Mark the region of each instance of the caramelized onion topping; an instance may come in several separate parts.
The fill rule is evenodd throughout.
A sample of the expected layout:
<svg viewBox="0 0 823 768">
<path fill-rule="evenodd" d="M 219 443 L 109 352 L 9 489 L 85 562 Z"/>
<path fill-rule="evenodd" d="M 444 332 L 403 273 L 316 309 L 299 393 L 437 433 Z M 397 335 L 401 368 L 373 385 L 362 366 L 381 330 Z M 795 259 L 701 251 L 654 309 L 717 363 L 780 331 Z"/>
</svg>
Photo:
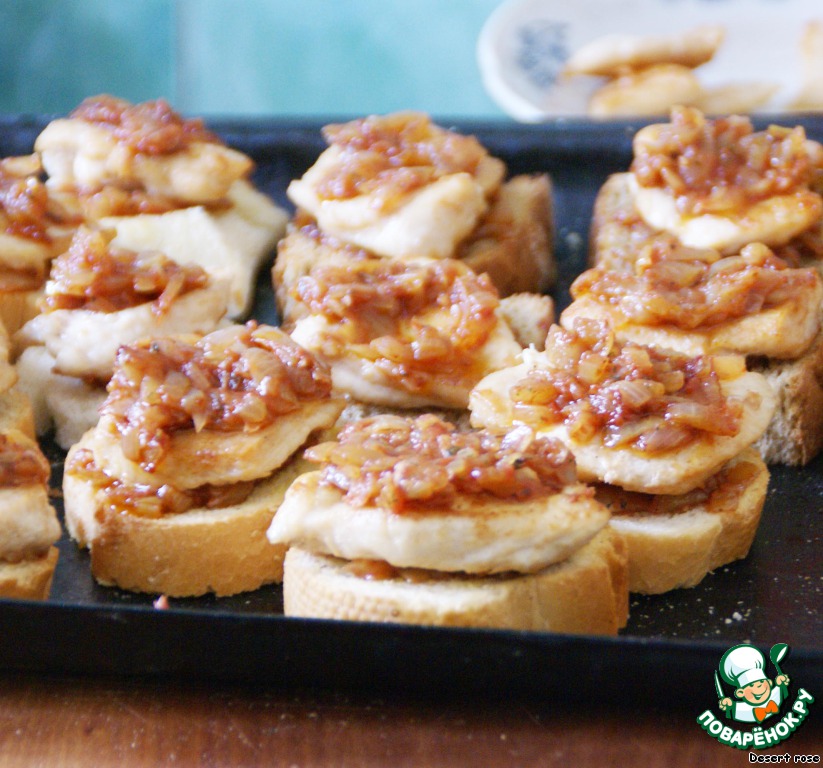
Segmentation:
<svg viewBox="0 0 823 768">
<path fill-rule="evenodd" d="M 7 435 L 0 433 L 0 487 L 4 488 L 31 485 L 44 485 L 48 483 L 51 469 L 48 461 L 41 451 L 38 446 L 20 443 L 13 440 Z"/>
<path fill-rule="evenodd" d="M 135 252 L 111 247 L 112 233 L 105 233 L 82 227 L 75 233 L 67 252 L 57 257 L 52 264 L 51 275 L 43 302 L 43 309 L 50 312 L 59 309 L 81 309 L 109 313 L 151 302 L 155 314 L 164 315 L 176 298 L 208 285 L 208 275 L 200 266 L 192 265 L 181 266 L 158 251 Z"/>
<path fill-rule="evenodd" d="M 741 210 L 761 200 L 814 186 L 818 183 L 823 167 L 823 146 L 807 140 L 803 127 L 787 128 L 773 125 L 763 131 L 755 132 L 748 117 L 732 116 L 709 121 L 695 108 L 677 107 L 672 110 L 670 123 L 655 126 L 657 133 L 642 130 L 634 144 L 634 159 L 630 169 L 641 186 L 662 188 L 672 194 L 681 213 L 695 215 Z"/>
<path fill-rule="evenodd" d="M 28 157 L 0 159 L 0 226 L 6 234 L 46 243 L 50 242 L 47 230 L 49 223 L 49 201 L 46 186 L 38 176 L 40 169 L 39 162 Z"/>
<path fill-rule="evenodd" d="M 509 389 L 516 421 L 537 427 L 565 423 L 572 440 L 583 443 L 598 437 L 607 447 L 627 447 L 646 454 L 657 454 L 685 446 L 707 434 L 733 436 L 739 431 L 743 403 L 722 394 L 721 379 L 741 374 L 745 368 L 742 358 L 735 356 L 713 358 L 709 356 L 689 357 L 629 343 L 618 347 L 608 325 L 600 321 L 578 319 L 571 331 L 555 325 L 550 329 L 546 344 L 545 363 Z"/>
<path fill-rule="evenodd" d="M 441 260 L 425 265 L 413 265 L 394 260 L 372 259 L 342 266 L 330 265 L 316 267 L 309 275 L 299 279 L 291 294 L 314 314 L 324 316 L 329 323 L 341 329 L 341 335 L 330 334 L 323 353 L 332 358 L 351 354 L 374 363 L 382 373 L 404 388 L 419 391 L 425 388 L 433 376 L 457 378 L 478 374 L 476 353 L 488 340 L 497 324 L 498 294 L 487 275 L 477 275 L 456 260 Z"/>
<path fill-rule="evenodd" d="M 600 266 L 585 271 L 571 285 L 572 298 L 590 295 L 618 311 L 627 321 L 645 325 L 672 325 L 685 330 L 712 326 L 785 304 L 815 285 L 819 279 L 816 270 L 793 268 L 763 244 L 749 244 L 737 255 L 720 258 L 720 253 L 683 248 L 665 239 L 641 247 L 634 264 L 615 262 L 610 267 Z"/>
<path fill-rule="evenodd" d="M 366 194 L 375 194 L 380 210 L 391 210 L 406 195 L 444 176 L 461 172 L 474 173 L 479 163 L 488 154 L 476 138 L 446 130 L 432 123 L 424 113 L 400 112 L 386 116 L 372 116 L 341 124 L 330 124 L 322 130 L 326 141 L 342 150 L 341 164 L 320 183 L 318 193 L 323 199 L 343 200 Z"/>
<path fill-rule="evenodd" d="M 222 143 L 216 136 L 205 128 L 202 119 L 185 119 L 171 108 L 167 101 L 161 99 L 135 104 L 107 95 L 99 95 L 85 100 L 70 113 L 70 117 L 106 128 L 117 141 L 135 152 L 150 155 L 170 154 L 184 149 L 195 142 Z"/>
<path fill-rule="evenodd" d="M 166 515 L 179 514 L 195 509 L 219 509 L 243 503 L 251 495 L 255 485 L 255 481 L 243 482 L 226 485 L 205 485 L 194 489 L 180 490 L 168 484 L 157 486 L 142 484 L 129 485 L 107 474 L 96 465 L 92 452 L 86 449 L 76 451 L 66 465 L 66 470 L 94 486 L 104 509 L 116 514 L 125 513 L 155 519 Z"/>
<path fill-rule="evenodd" d="M 386 415 L 367 418 L 346 426 L 335 441 L 322 443 L 306 450 L 305 458 L 321 463 L 321 481 L 343 491 L 348 504 L 361 507 L 374 504 L 393 512 L 416 511 L 447 506 L 454 497 L 461 494 L 520 500 L 553 494 L 576 481 L 576 469 L 572 455 L 559 441 L 537 436 L 530 427 L 520 426 L 505 432 L 482 430 L 464 431 L 430 413 L 414 418 Z"/>
<path fill-rule="evenodd" d="M 307 401 L 328 398 L 331 391 L 331 377 L 326 367 L 279 329 L 251 322 L 244 325 L 233 326 L 213 332 L 194 341 L 177 338 L 152 339 L 119 348 L 115 368 L 101 413 L 112 417 L 122 437 L 121 444 L 126 457 L 141 464 L 146 471 L 152 471 L 168 452 L 173 434 L 181 430 L 254 431 L 270 426 L 278 416 L 298 409 Z"/>
</svg>

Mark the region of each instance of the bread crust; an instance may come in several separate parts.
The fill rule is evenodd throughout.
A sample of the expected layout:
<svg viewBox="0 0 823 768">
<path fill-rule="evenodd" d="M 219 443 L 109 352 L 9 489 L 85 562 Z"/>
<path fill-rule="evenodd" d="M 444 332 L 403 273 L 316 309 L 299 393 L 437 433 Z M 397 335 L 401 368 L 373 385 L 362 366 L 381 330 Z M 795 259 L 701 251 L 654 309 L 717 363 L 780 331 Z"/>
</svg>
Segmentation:
<svg viewBox="0 0 823 768">
<path fill-rule="evenodd" d="M 13 430 L 19 431 L 30 438 L 35 439 L 35 420 L 32 405 L 28 397 L 19 387 L 15 386 L 0 394 L 0 433 L 7 433 Z"/>
<path fill-rule="evenodd" d="M 475 627 L 612 635 L 625 625 L 628 614 L 625 544 L 620 536 L 608 527 L 568 559 L 534 574 L 492 577 L 469 577 L 463 574 L 430 574 L 428 579 L 416 573 L 413 583 L 400 576 L 389 579 L 368 580 L 347 571 L 345 561 L 293 547 L 287 552 L 284 570 L 284 609 L 287 616 L 294 616 L 427 625 Z"/>
<path fill-rule="evenodd" d="M 255 589 L 282 579 L 282 566 L 285 547 L 268 543 L 266 531 L 290 483 L 306 468 L 300 460 L 292 460 L 271 477 L 258 482 L 251 495 L 242 503 L 221 509 L 198 509 L 158 518 L 147 518 L 127 513 L 117 513 L 105 507 L 92 486 L 69 471 L 64 475 L 65 520 L 69 533 L 79 546 L 89 548 L 93 576 L 101 584 L 139 592 L 165 594 L 169 596 L 199 596 L 209 593 L 225 596 Z M 69 453 L 69 461 L 82 442 Z"/>
<path fill-rule="evenodd" d="M 54 573 L 59 555 L 58 548 L 53 546 L 48 549 L 46 553 L 40 556 L 15 563 L 4 562 L 0 561 L 0 597 L 10 599 L 45 600 L 49 597 Z"/>
<path fill-rule="evenodd" d="M 548 291 L 556 280 L 557 268 L 553 247 L 555 232 L 552 184 L 548 174 L 517 175 L 502 184 L 489 209 L 467 240 L 458 247 L 455 257 L 465 262 L 476 274 L 487 273 L 502 297 L 525 292 L 540 294 Z"/>
<path fill-rule="evenodd" d="M 718 475 L 720 485 L 715 493 L 673 514 L 657 514 L 638 511 L 630 495 L 618 493 L 612 497 L 610 525 L 625 538 L 628 553 L 629 591 L 634 593 L 659 594 L 678 588 L 692 587 L 700 583 L 707 574 L 717 568 L 747 556 L 758 527 L 769 481 L 768 469 L 756 450 L 751 447 L 727 464 Z M 733 504 L 727 503 L 728 494 L 735 500 Z"/>
</svg>

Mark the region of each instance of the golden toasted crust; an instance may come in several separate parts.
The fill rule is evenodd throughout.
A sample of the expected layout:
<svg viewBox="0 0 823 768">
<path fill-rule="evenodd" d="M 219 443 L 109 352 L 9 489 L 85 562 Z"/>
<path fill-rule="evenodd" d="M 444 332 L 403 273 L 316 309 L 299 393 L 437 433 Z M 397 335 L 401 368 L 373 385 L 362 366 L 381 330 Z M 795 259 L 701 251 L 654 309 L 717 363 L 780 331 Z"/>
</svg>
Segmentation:
<svg viewBox="0 0 823 768">
<path fill-rule="evenodd" d="M 628 612 L 625 545 L 621 537 L 608 527 L 567 560 L 535 574 L 497 577 L 473 577 L 429 573 L 428 579 L 416 571 L 413 582 L 404 580 L 401 573 L 395 578 L 369 580 L 350 573 L 345 561 L 292 548 L 287 552 L 284 570 L 284 603 L 286 615 L 428 625 L 507 628 L 512 629 L 613 635 L 626 623 Z"/>
<path fill-rule="evenodd" d="M 44 600 L 48 598 L 50 593 L 53 577 L 59 554 L 57 547 L 51 547 L 46 553 L 39 557 L 22 561 L 17 563 L 0 562 L 0 597 L 4 598 L 34 600 Z"/>
<path fill-rule="evenodd" d="M 127 513 L 118 514 L 102 505 L 93 487 L 68 471 L 64 478 L 66 526 L 73 539 L 90 551 L 92 573 L 97 581 L 108 586 L 115 585 L 127 590 L 176 596 L 196 596 L 211 593 L 222 596 L 256 589 L 266 584 L 281 581 L 285 547 L 270 544 L 266 537 L 266 531 L 290 483 L 305 467 L 298 461 L 292 461 L 270 478 L 259 482 L 246 501 L 230 507 L 215 509 L 197 509 L 158 518 L 147 518 Z"/>
<path fill-rule="evenodd" d="M 656 595 L 676 588 L 696 586 L 711 570 L 747 556 L 758 526 L 769 480 L 768 469 L 756 450 L 748 449 L 719 472 L 720 486 L 708 499 L 697 500 L 673 513 L 657 514 L 638 510 L 631 494 L 612 491 L 610 506 L 612 513 L 610 525 L 621 533 L 627 543 L 629 568 L 629 591 Z"/>
<path fill-rule="evenodd" d="M 10 335 L 15 334 L 27 322 L 36 316 L 39 312 L 38 302 L 44 293 L 42 287 L 33 290 L 5 291 L 0 292 L 0 321 Z"/>
<path fill-rule="evenodd" d="M 544 174 L 515 176 L 502 185 L 497 195 L 491 202 L 490 208 L 473 232 L 458 249 L 456 257 L 462 259 L 474 272 L 488 274 L 501 296 L 524 292 L 544 293 L 555 283 L 557 268 L 553 252 L 554 224 L 552 189 L 549 177 Z"/>
<path fill-rule="evenodd" d="M 547 333 L 555 318 L 554 302 L 550 296 L 524 292 L 513 294 L 500 300 L 500 312 L 512 331 L 517 342 L 524 348 L 531 346 L 538 350 L 544 349 Z"/>
</svg>

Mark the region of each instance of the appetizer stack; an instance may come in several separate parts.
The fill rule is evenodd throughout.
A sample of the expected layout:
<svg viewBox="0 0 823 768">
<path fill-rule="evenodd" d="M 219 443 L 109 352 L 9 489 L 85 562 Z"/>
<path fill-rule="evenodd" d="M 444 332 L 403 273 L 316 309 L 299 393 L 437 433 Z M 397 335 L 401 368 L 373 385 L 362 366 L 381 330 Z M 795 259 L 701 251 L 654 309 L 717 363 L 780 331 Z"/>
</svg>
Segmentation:
<svg viewBox="0 0 823 768">
<path fill-rule="evenodd" d="M 552 284 L 557 270 L 553 257 L 553 224 L 550 180 L 546 174 L 522 175 L 506 179 L 505 163 L 489 155 L 475 138 L 443 129 L 420 113 L 399 113 L 382 117 L 376 116 L 324 128 L 323 135 L 330 145 L 302 177 L 291 182 L 286 193 L 297 208 L 285 238 L 280 241 L 272 280 L 284 323 L 288 326 L 300 311 L 292 306 L 291 290 L 315 265 L 329 263 L 349 265 L 369 259 L 392 259 L 404 263 L 448 259 L 460 260 L 477 274 L 486 274 L 502 296 L 519 293 L 544 294 Z"/>
<path fill-rule="evenodd" d="M 226 146 L 198 120 L 183 119 L 162 100 L 133 105 L 106 95 L 86 100 L 65 119 L 52 120 L 35 140 L 35 152 L 41 157 L 49 191 L 66 209 L 100 229 L 111 229 L 116 233 L 111 245 L 136 251 L 157 250 L 180 264 L 198 264 L 216 279 L 228 282 L 228 315 L 235 319 L 249 311 L 255 274 L 283 231 L 287 215 L 266 196 L 254 189 L 249 179 L 254 166 L 250 157 Z"/>
<path fill-rule="evenodd" d="M 765 430 L 774 411 L 774 395 L 762 374 L 747 372 L 741 356 L 688 356 L 635 344 L 618 342 L 606 321 L 577 319 L 570 330 L 552 327 L 543 352 L 527 351 L 518 365 L 489 375 L 474 388 L 470 400 L 472 425 L 502 429 L 525 424 L 540 434 L 560 439 L 574 455 L 581 478 L 598 484 L 598 496 L 612 511 L 612 524 L 628 541 L 629 591 L 655 593 L 697 584 L 710 570 L 746 555 L 753 539 L 766 493 L 768 472 L 761 458 L 749 448 Z"/>
<path fill-rule="evenodd" d="M 22 387 L 32 400 L 38 420 L 37 431 L 42 435 L 54 427 L 56 443 L 67 450 L 97 421 L 119 347 L 147 337 L 186 333 L 206 333 L 218 327 L 227 310 L 228 288 L 197 265 L 180 265 L 157 251 L 136 252 L 111 246 L 112 232 L 83 226 L 76 231 L 67 251 L 55 259 L 39 305 L 41 312 L 26 323 L 14 338 Z"/>
<path fill-rule="evenodd" d="M 2 237 L 0 288 L 11 297 L 0 384 L 0 438 L 6 487 L 19 475 L 28 491 L 44 496 L 48 467 L 35 449 L 32 404 L 40 434 L 56 426 L 56 442 L 68 450 L 63 483 L 66 528 L 78 545 L 89 550 L 92 574 L 101 584 L 167 596 L 228 595 L 282 580 L 286 615 L 602 634 L 616 634 L 627 622 L 629 592 L 657 593 L 696 584 L 716 567 L 746 556 L 757 529 L 773 462 L 804 464 L 823 446 L 823 284 L 820 277 L 823 148 L 793 128 L 756 132 L 745 118 L 708 119 L 690 107 L 673 110 L 671 123 L 640 130 L 630 171 L 609 177 L 596 200 L 590 268 L 572 286 L 572 301 L 556 324 L 548 290 L 555 276 L 551 184 L 546 174 L 514 176 L 477 141 L 409 112 L 325 127 L 328 149 L 288 189 L 292 219 L 250 185 L 251 160 L 159 101 L 136 106 L 99 96 L 41 132 L 31 158 L 0 162 Z M 0 548 L 0 576 L 11 560 L 53 562 L 59 527 L 46 500 L 37 517 L 8 503 L 0 516 L 38 520 L 39 538 Z M 274 242 L 278 249 L 270 277 L 282 328 L 239 322 L 249 309 L 255 273 Z"/>
<path fill-rule="evenodd" d="M 305 454 L 321 468 L 301 476 L 292 484 L 268 532 L 271 542 L 289 544 L 284 573 L 284 604 L 287 615 L 428 624 L 491 627 L 581 633 L 613 634 L 626 623 L 628 608 L 625 554 L 621 538 L 607 527 L 609 512 L 595 500 L 593 492 L 577 480 L 572 456 L 558 441 L 537 436 L 530 428 L 517 427 L 505 432 L 461 430 L 431 413 L 414 418 L 388 415 L 362 419 L 346 426 L 335 441 L 319 444 Z"/>
<path fill-rule="evenodd" d="M 22 389 L 32 398 L 39 435 L 56 428 L 56 442 L 66 450 L 96 423 L 118 347 L 147 336 L 212 331 L 227 317 L 235 318 L 249 309 L 255 274 L 285 227 L 286 213 L 252 187 L 248 179 L 253 167 L 251 159 L 224 145 L 197 120 L 184 120 L 162 101 L 133 105 L 105 95 L 86 100 L 66 118 L 51 121 L 37 137 L 29 165 L 46 175 L 32 185 L 49 205 L 41 208 L 41 227 L 53 243 L 40 267 L 47 277 L 15 337 L 15 351 Z M 58 237 L 46 225 L 56 216 L 59 212 Z"/>
<path fill-rule="evenodd" d="M 268 543 L 265 532 L 300 464 L 294 457 L 313 431 L 330 427 L 344 406 L 332 396 L 328 371 L 279 329 L 252 323 L 220 329 L 204 336 L 153 338 L 120 348 L 100 420 L 67 454 L 63 486 L 67 530 L 80 546 L 89 547 L 93 575 L 102 584 L 172 596 L 225 595 L 251 590 L 281 579 L 283 550 Z"/>
<path fill-rule="evenodd" d="M 0 345 L 4 354 L 0 355 L 0 598 L 45 599 L 49 594 L 59 552 L 55 545 L 62 534 L 57 514 L 49 499 L 49 483 L 51 467 L 35 438 L 33 414 L 27 397 L 15 386 L 16 374 L 8 359 L 8 338 L 0 327 Z"/>
<path fill-rule="evenodd" d="M 570 289 L 574 301 L 562 314 L 561 323 L 568 327 L 579 317 L 608 319 L 618 338 L 690 354 L 730 352 L 746 356 L 749 367 L 764 374 L 778 397 L 776 414 L 757 446 L 767 463 L 806 465 L 823 447 L 823 283 L 822 199 L 823 146 L 806 138 L 802 128 L 771 127 L 756 133 L 747 118 L 734 117 L 710 120 L 694 109 L 673 109 L 670 123 L 651 125 L 639 131 L 634 140 L 635 158 L 629 171 L 609 177 L 596 199 L 591 235 L 591 268 L 578 277 Z"/>
<path fill-rule="evenodd" d="M 403 113 L 326 127 L 324 133 L 331 144 L 304 175 L 290 184 L 287 192 L 297 208 L 286 237 L 279 243 L 272 278 L 284 325 L 294 339 L 330 366 L 336 390 L 348 396 L 356 414 L 372 408 L 453 410 L 458 421 L 467 406 L 469 391 L 486 373 L 512 363 L 525 345 L 542 343 L 554 313 L 552 302 L 543 292 L 554 277 L 550 183 L 545 175 L 504 180 L 505 167 L 473 138 L 439 128 L 421 114 Z"/>
</svg>

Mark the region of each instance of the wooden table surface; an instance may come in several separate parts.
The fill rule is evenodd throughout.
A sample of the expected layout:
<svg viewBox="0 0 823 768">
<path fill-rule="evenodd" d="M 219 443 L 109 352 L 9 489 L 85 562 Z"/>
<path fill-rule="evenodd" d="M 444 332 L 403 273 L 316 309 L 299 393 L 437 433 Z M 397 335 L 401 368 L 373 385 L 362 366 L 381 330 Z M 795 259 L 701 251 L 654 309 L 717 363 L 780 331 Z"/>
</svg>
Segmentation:
<svg viewBox="0 0 823 768">
<path fill-rule="evenodd" d="M 567 709 L 562 703 L 469 701 L 445 703 L 385 700 L 330 693 L 298 693 L 139 681 L 6 676 L 0 677 L 0 764 L 3 768 L 80 766 L 90 768 L 145 766 L 437 766 L 693 766 L 741 766 L 749 763 L 748 754 L 721 745 L 706 735 L 696 722 L 697 713 L 626 709 Z M 823 753 L 823 709 L 817 718 L 810 717 L 791 738 L 769 752 L 777 754 L 818 754 Z"/>
</svg>

